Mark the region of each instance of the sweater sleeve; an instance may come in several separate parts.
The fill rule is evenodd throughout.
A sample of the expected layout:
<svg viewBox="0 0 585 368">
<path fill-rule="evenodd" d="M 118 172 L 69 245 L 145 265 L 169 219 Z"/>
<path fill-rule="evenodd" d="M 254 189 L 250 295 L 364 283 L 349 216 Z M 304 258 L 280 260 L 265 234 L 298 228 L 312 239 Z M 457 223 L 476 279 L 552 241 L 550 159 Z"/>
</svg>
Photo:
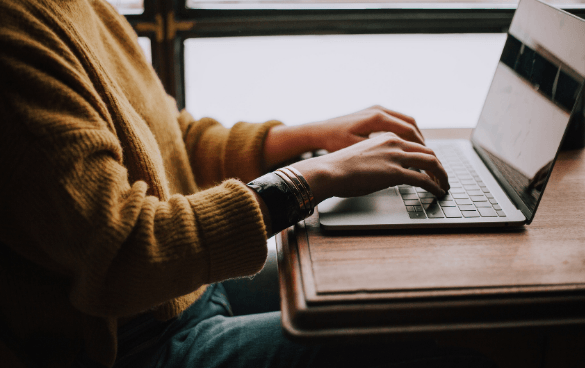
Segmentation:
<svg viewBox="0 0 585 368">
<path fill-rule="evenodd" d="M 274 120 L 259 124 L 240 122 L 228 129 L 212 118 L 203 118 L 196 121 L 184 110 L 178 118 L 184 132 L 184 137 L 190 163 L 198 185 L 203 188 L 215 185 L 228 178 L 237 178 L 246 182 L 264 174 L 264 158 L 263 153 L 264 141 L 270 128 L 283 124 Z"/>
<path fill-rule="evenodd" d="M 0 169 L 2 177 L 0 184 L 0 241 L 24 258 L 63 278 L 70 285 L 68 298 L 76 308 L 90 315 L 110 317 L 130 316 L 192 292 L 205 284 L 256 273 L 262 268 L 266 258 L 266 234 L 257 202 L 240 181 L 229 180 L 207 190 L 190 195 L 161 196 L 152 194 L 148 179 L 157 174 L 148 171 L 149 163 L 138 161 L 134 165 L 146 167 L 144 178 L 129 178 L 126 159 L 148 155 L 129 135 L 125 138 L 129 143 L 122 148 L 117 127 L 111 119 L 121 119 L 109 110 L 107 90 L 94 89 L 95 85 L 89 82 L 92 72 L 77 63 L 77 57 L 59 43 L 51 44 L 55 38 L 26 37 L 5 27 L 0 34 Z M 32 24 L 29 32 L 41 34 Z M 127 147 L 135 147 L 135 153 L 129 152 Z"/>
</svg>

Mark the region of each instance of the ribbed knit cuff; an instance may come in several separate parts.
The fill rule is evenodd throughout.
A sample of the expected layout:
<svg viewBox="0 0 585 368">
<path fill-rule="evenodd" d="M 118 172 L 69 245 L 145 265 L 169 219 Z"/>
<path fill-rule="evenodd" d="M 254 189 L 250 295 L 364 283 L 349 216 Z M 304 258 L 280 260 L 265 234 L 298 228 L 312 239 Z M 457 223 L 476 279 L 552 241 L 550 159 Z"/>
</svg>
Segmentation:
<svg viewBox="0 0 585 368">
<path fill-rule="evenodd" d="M 267 257 L 266 231 L 259 206 L 254 197 L 242 182 L 235 180 L 227 180 L 219 186 L 209 189 L 189 198 L 191 205 L 195 210 L 200 233 L 209 256 L 208 283 L 220 282 L 226 279 L 253 275 L 261 270 Z"/>
<path fill-rule="evenodd" d="M 265 159 L 263 155 L 264 142 L 270 129 L 275 126 L 282 125 L 279 121 L 273 120 L 260 124 L 256 124 L 239 122 L 231 128 L 228 143 L 226 146 L 225 160 L 226 176 L 239 178 L 246 182 L 256 178 L 264 174 L 263 172 Z"/>
</svg>

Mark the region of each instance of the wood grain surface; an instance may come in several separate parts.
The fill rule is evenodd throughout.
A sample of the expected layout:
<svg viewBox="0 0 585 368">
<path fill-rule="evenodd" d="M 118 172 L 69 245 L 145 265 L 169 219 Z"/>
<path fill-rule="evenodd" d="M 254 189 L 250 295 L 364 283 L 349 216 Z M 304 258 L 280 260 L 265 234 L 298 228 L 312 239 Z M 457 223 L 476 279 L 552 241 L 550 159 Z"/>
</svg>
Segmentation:
<svg viewBox="0 0 585 368">
<path fill-rule="evenodd" d="M 363 341 L 367 339 L 386 339 L 437 336 L 515 329 L 552 328 L 585 324 L 585 217 L 582 210 L 585 204 L 585 153 L 581 150 L 561 152 L 533 223 L 515 230 L 487 228 L 478 229 L 324 232 L 319 226 L 318 213 L 281 233 L 276 237 L 279 266 L 283 330 L 291 337 L 306 341 Z M 427 138 L 468 138 L 471 130 L 436 130 L 423 132 Z"/>
<path fill-rule="evenodd" d="M 325 233 L 319 227 L 317 214 L 306 220 L 304 229 L 299 227 L 299 249 L 304 283 L 307 289 L 308 301 L 371 298 L 373 292 L 391 294 L 395 297 L 403 297 L 407 295 L 476 294 L 531 291 L 544 289 L 564 290 L 585 289 L 585 162 L 583 150 L 561 152 L 532 225 L 515 230 L 486 229 L 423 231 L 365 231 L 338 233 Z M 426 138 L 468 137 L 471 130 L 425 130 Z"/>
</svg>

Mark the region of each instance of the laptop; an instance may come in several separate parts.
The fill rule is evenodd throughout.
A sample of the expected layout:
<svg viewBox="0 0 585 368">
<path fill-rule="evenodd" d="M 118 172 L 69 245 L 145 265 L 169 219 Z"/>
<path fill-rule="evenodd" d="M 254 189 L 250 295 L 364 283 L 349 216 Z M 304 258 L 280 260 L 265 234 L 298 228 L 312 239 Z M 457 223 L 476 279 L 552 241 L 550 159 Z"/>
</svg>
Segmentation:
<svg viewBox="0 0 585 368">
<path fill-rule="evenodd" d="M 513 18 L 502 53 L 477 124 L 469 140 L 430 140 L 425 144 L 433 149 L 447 171 L 451 188 L 445 197 L 437 198 L 422 189 L 404 185 L 393 187 L 365 196 L 353 198 L 330 198 L 318 205 L 319 221 L 324 230 L 392 229 L 405 228 L 512 226 L 531 224 L 570 122 L 577 117 L 582 121 L 585 77 L 585 21 L 568 13 L 536 0 L 521 0 Z"/>
</svg>

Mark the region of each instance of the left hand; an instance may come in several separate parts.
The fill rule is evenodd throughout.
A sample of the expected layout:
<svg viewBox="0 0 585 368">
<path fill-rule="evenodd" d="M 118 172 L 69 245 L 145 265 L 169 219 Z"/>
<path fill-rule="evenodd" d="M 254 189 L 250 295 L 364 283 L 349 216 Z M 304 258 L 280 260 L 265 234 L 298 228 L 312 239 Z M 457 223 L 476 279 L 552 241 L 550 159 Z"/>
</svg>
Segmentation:
<svg viewBox="0 0 585 368">
<path fill-rule="evenodd" d="M 424 138 L 418 127 L 414 118 L 385 108 L 381 106 L 372 106 L 372 107 L 347 115 L 311 124 L 311 129 L 313 133 L 313 139 L 319 140 L 313 144 L 330 152 L 336 151 L 352 145 L 368 138 L 372 133 L 383 132 L 392 132 L 404 140 L 422 144 L 424 145 Z"/>
<path fill-rule="evenodd" d="M 406 115 L 378 106 L 372 107 L 347 115 L 318 122 L 295 126 L 276 126 L 270 130 L 265 141 L 264 151 L 265 167 L 267 169 L 274 167 L 303 153 L 322 149 L 332 152 L 351 146 L 361 141 L 368 139 L 372 133 L 391 132 L 404 140 L 424 145 L 424 139 L 414 119 Z"/>
</svg>

